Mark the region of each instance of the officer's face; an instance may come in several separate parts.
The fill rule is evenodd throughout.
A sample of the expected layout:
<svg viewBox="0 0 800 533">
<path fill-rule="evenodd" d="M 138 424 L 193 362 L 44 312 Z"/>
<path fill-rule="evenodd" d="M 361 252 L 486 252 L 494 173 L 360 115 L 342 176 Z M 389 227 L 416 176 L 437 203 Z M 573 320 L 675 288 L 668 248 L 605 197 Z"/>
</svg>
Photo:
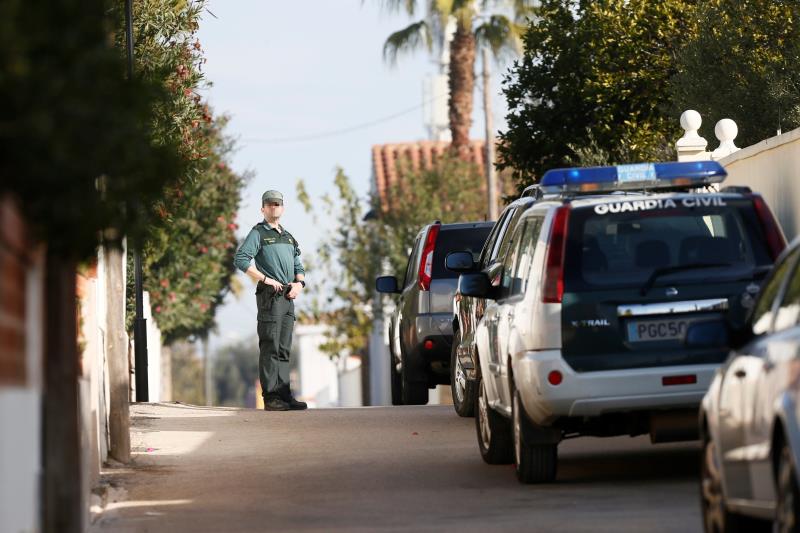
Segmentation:
<svg viewBox="0 0 800 533">
<path fill-rule="evenodd" d="M 282 215 L 284 208 L 283 204 L 279 202 L 267 202 L 263 204 L 261 211 L 266 219 L 277 219 Z"/>
</svg>

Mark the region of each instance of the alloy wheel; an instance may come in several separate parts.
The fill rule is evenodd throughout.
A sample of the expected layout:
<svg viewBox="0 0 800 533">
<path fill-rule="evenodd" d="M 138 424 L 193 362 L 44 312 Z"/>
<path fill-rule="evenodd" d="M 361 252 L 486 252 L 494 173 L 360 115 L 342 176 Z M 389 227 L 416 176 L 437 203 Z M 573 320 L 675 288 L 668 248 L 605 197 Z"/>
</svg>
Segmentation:
<svg viewBox="0 0 800 533">
<path fill-rule="evenodd" d="M 458 402 L 462 404 L 465 400 L 466 388 L 466 377 L 459 357 L 456 354 L 455 359 L 455 372 L 454 389 Z"/>
<path fill-rule="evenodd" d="M 484 449 L 489 449 L 491 445 L 491 430 L 488 417 L 489 416 L 484 383 L 481 379 L 478 400 L 478 413 L 480 428 L 481 441 Z"/>
</svg>

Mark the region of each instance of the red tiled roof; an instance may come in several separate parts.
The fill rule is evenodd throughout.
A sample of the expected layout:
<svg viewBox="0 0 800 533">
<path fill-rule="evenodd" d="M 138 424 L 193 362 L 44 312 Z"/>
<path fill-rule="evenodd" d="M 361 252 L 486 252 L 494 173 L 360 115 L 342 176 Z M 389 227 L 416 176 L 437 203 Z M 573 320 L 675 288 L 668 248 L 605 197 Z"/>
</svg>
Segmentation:
<svg viewBox="0 0 800 533">
<path fill-rule="evenodd" d="M 416 142 L 376 145 L 372 146 L 373 172 L 375 190 L 380 199 L 381 209 L 385 211 L 390 208 L 391 200 L 389 196 L 392 186 L 400 181 L 402 171 L 406 168 L 413 173 L 422 170 L 431 170 L 439 157 L 447 152 L 451 143 L 447 141 L 418 141 Z M 472 140 L 469 147 L 469 161 L 476 164 L 481 174 L 485 173 L 485 140 Z M 403 161 L 403 168 L 398 165 L 399 161 Z"/>
</svg>

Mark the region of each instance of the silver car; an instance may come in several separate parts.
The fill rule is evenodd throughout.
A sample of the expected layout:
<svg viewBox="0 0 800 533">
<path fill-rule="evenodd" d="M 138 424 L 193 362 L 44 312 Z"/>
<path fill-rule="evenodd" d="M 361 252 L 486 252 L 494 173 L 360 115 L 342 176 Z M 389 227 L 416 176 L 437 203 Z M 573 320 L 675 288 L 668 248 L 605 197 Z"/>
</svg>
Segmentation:
<svg viewBox="0 0 800 533">
<path fill-rule="evenodd" d="M 800 531 L 800 492 L 798 488 L 798 465 L 800 449 L 800 431 L 797 406 L 800 393 L 800 295 L 800 241 L 796 240 L 781 257 L 765 283 L 749 320 L 743 329 L 733 330 L 731 344 L 735 349 L 713 379 L 709 390 L 703 400 L 700 415 L 701 435 L 704 442 L 701 489 L 705 532 L 747 531 Z M 715 334 L 710 324 L 697 326 L 689 330 L 687 342 L 700 342 Z"/>
<path fill-rule="evenodd" d="M 393 405 L 419 405 L 428 403 L 429 389 L 437 385 L 450 383 L 450 358 L 453 339 L 452 320 L 453 301 L 458 275 L 445 268 L 445 257 L 452 251 L 465 251 L 472 257 L 479 253 L 494 222 L 475 222 L 443 224 L 437 221 L 422 228 L 416 238 L 408 260 L 405 275 L 402 281 L 392 276 L 384 276 L 376 279 L 376 288 L 379 292 L 398 295 L 396 308 L 390 319 L 390 375 Z"/>
</svg>

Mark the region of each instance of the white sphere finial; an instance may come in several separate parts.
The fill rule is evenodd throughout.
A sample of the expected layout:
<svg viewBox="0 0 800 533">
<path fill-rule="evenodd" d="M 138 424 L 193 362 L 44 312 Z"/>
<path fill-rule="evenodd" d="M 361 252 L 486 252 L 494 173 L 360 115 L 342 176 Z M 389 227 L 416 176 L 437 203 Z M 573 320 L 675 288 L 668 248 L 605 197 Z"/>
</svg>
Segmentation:
<svg viewBox="0 0 800 533">
<path fill-rule="evenodd" d="M 699 136 L 698 131 L 702 124 L 702 119 L 700 113 L 694 110 L 688 110 L 683 112 L 680 118 L 680 122 L 681 126 L 686 132 L 684 136 L 686 138 L 691 138 Z"/>
<path fill-rule="evenodd" d="M 718 160 L 735 152 L 740 149 L 734 144 L 734 140 L 738 134 L 738 125 L 731 119 L 726 118 L 719 121 L 715 126 L 715 134 L 720 143 L 719 147 L 712 153 L 712 159 Z"/>
<path fill-rule="evenodd" d="M 725 118 L 718 122 L 715 127 L 715 134 L 718 140 L 722 143 L 734 140 L 738 134 L 738 125 L 731 119 Z"/>
</svg>

